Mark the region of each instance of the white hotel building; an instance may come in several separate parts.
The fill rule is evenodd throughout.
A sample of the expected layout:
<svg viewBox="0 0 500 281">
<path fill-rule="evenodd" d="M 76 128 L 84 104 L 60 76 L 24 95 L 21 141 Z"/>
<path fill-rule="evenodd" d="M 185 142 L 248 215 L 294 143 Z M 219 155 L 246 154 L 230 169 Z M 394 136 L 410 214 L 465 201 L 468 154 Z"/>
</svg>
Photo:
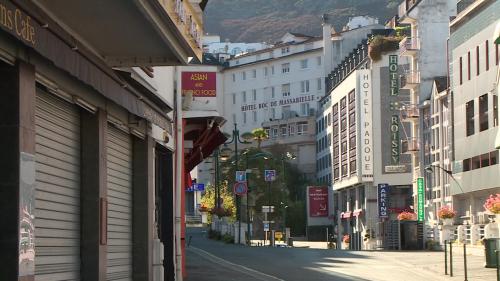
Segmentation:
<svg viewBox="0 0 500 281">
<path fill-rule="evenodd" d="M 331 182 L 334 194 L 335 223 L 339 240 L 345 234 L 349 234 L 351 238 L 350 248 L 355 249 L 375 249 L 375 244 L 361 243 L 367 233 L 377 237 L 377 247 L 397 248 L 397 234 L 389 228 L 399 212 L 412 207 L 411 163 L 409 156 L 401 153 L 400 140 L 408 130 L 400 123 L 400 113 L 397 105 L 408 99 L 408 91 L 398 90 L 398 76 L 409 61 L 397 57 L 397 51 L 393 51 L 382 56 L 381 60 L 374 62 L 368 56 L 368 46 L 365 39 L 331 74 L 332 85 L 328 95 L 320 101 L 320 111 L 317 117 L 317 179 L 326 183 Z M 377 208 L 377 188 L 379 184 L 389 184 L 386 223 L 381 223 Z"/>
<path fill-rule="evenodd" d="M 370 33 L 372 29 L 383 28 L 383 26 L 376 24 L 377 20 L 369 17 L 356 17 L 351 19 L 349 27 L 355 23 L 355 28 L 337 33 L 326 20 L 323 24 L 323 37 L 313 37 L 301 34 L 287 33 L 281 38 L 281 42 L 270 48 L 238 56 L 228 60 L 229 66 L 223 70 L 224 82 L 224 114 L 231 126 L 225 125 L 224 130 L 229 133 L 233 130 L 232 124 L 237 123 L 240 133 L 250 132 L 255 128 L 262 127 L 263 122 L 279 119 L 285 119 L 300 116 L 315 116 L 318 100 L 325 95 L 325 77 L 358 43 Z"/>
</svg>

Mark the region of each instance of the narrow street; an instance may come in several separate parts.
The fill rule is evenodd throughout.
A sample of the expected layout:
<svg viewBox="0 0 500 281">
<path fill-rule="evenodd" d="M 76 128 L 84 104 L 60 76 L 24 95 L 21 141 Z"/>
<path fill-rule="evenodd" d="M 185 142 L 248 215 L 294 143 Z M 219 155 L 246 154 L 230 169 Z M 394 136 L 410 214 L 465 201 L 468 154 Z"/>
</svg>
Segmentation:
<svg viewBox="0 0 500 281">
<path fill-rule="evenodd" d="M 431 254 L 423 252 L 410 253 L 406 252 L 397 253 L 339 251 L 301 248 L 275 248 L 255 247 L 249 248 L 207 239 L 205 229 L 199 228 L 189 228 L 187 234 L 187 239 L 191 238 L 191 242 L 187 250 L 187 268 L 188 276 L 187 281 L 217 281 L 276 280 L 297 281 L 312 280 L 316 281 L 331 280 L 341 281 L 346 280 L 401 280 L 405 281 L 436 280 L 446 280 L 444 275 L 418 268 L 410 263 L 413 259 L 424 259 L 437 257 L 440 253 Z"/>
</svg>

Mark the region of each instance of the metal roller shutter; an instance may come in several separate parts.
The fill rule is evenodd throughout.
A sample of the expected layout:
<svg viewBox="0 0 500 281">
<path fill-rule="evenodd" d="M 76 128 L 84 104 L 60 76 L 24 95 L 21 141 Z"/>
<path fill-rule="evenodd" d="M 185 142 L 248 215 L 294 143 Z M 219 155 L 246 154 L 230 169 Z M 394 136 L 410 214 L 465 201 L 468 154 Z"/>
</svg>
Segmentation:
<svg viewBox="0 0 500 281">
<path fill-rule="evenodd" d="M 108 125 L 107 148 L 107 166 L 108 188 L 108 231 L 107 280 L 132 280 L 132 143 L 130 135 L 125 133 L 111 125 Z"/>
<path fill-rule="evenodd" d="M 80 140 L 80 115 L 77 107 L 41 90 L 37 90 L 35 119 L 36 131 L 36 169 L 35 214 L 35 281 L 80 280 Z"/>
</svg>

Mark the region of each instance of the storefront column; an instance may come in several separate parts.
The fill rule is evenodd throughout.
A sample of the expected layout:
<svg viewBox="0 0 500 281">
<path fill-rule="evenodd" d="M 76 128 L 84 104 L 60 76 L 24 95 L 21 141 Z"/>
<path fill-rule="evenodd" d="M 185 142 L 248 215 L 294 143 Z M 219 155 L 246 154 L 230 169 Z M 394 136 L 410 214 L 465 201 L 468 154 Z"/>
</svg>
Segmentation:
<svg viewBox="0 0 500 281">
<path fill-rule="evenodd" d="M 106 280 L 107 261 L 107 166 L 106 155 L 107 115 L 103 110 L 99 110 L 94 114 L 87 112 L 82 112 L 81 119 L 81 146 L 82 150 L 81 157 L 81 183 L 82 187 L 81 202 L 81 208 L 82 231 L 81 238 L 82 280 L 89 281 L 102 281 Z"/>
<path fill-rule="evenodd" d="M 1 229 L 0 234 L 0 280 L 34 280 L 34 260 L 35 250 L 34 239 L 35 177 L 35 67 L 19 60 L 14 67 L 0 62 L 0 76 L 2 81 L 0 87 L 0 212 Z"/>
<path fill-rule="evenodd" d="M 154 226 L 154 214 L 155 210 L 154 195 L 154 143 L 152 137 L 146 136 L 144 139 L 134 138 L 133 145 L 133 280 L 151 280 L 153 277 L 153 256 Z"/>
</svg>

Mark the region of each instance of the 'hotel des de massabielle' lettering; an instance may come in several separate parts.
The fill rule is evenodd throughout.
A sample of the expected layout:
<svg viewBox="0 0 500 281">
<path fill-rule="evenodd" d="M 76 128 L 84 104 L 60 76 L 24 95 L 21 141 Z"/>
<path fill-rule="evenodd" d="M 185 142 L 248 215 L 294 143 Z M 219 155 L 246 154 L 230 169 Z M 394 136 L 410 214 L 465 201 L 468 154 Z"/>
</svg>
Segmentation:
<svg viewBox="0 0 500 281">
<path fill-rule="evenodd" d="M 315 101 L 315 96 L 313 95 L 307 95 L 309 96 L 304 96 L 298 97 L 279 100 L 275 101 L 267 102 L 256 104 L 245 105 L 241 106 L 241 111 L 248 111 L 252 110 L 265 109 L 270 107 L 274 107 L 287 105 L 291 104 L 302 103 L 306 102 Z"/>
</svg>

